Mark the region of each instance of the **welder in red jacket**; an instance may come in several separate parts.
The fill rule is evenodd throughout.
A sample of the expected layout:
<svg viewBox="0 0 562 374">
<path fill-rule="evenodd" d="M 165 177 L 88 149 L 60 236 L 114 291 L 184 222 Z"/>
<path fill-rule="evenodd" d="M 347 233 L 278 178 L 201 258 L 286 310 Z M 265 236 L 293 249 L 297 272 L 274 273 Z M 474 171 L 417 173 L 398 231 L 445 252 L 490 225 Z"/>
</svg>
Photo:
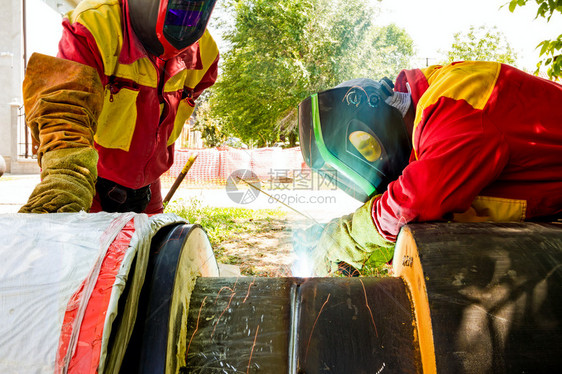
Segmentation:
<svg viewBox="0 0 562 374">
<path fill-rule="evenodd" d="M 19 212 L 73 212 L 82 210 L 119 212 L 128 211 L 155 213 L 163 210 L 159 178 L 173 163 L 174 143 L 195 106 L 194 100 L 216 80 L 219 54 L 216 45 L 206 28 L 216 0 L 84 0 L 64 18 L 58 57 L 35 54 L 30 58 L 23 86 L 24 101 L 27 123 L 39 143 L 38 160 L 42 170 L 42 180 Z"/>
<path fill-rule="evenodd" d="M 335 270 L 341 261 L 360 269 L 365 262 L 383 263 L 392 259 L 394 243 L 401 227 L 410 222 L 440 221 L 517 221 L 554 218 L 562 213 L 562 85 L 527 74 L 508 65 L 491 62 L 459 62 L 444 66 L 432 66 L 425 69 L 404 70 L 398 76 L 394 86 L 387 78 L 377 82 L 365 79 L 346 82 L 335 88 L 314 95 L 300 104 L 300 139 L 303 156 L 310 167 L 324 173 L 331 174 L 346 191 L 366 202 L 355 213 L 332 221 L 327 225 L 313 254 L 316 274 L 323 275 Z"/>
</svg>

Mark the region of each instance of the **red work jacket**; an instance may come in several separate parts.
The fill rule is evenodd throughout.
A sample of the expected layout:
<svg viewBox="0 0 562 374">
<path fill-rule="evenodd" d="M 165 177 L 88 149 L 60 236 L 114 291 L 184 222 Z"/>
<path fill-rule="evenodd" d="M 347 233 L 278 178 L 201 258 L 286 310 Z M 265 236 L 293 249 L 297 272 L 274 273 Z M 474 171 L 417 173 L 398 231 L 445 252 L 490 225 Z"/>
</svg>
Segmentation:
<svg viewBox="0 0 562 374">
<path fill-rule="evenodd" d="M 388 190 L 373 203 L 372 217 L 379 232 L 388 240 L 395 240 L 400 229 L 405 223 L 441 220 L 468 221 L 518 221 L 562 214 L 562 104 L 562 85 L 523 72 L 507 65 L 490 62 L 460 62 L 449 65 L 402 71 L 397 78 L 395 90 L 403 92 L 411 92 L 416 109 L 413 133 L 413 151 L 409 164 L 397 180 L 389 184 Z"/>
<path fill-rule="evenodd" d="M 99 176 L 116 182 L 124 186 L 136 189 L 153 183 L 173 164 L 174 152 L 174 142 L 179 136 L 185 122 L 193 112 L 195 100 L 203 90 L 214 83 L 217 75 L 218 48 L 207 30 L 200 40 L 178 56 L 167 61 L 162 61 L 148 54 L 135 35 L 129 21 L 126 1 L 112 0 L 83 0 L 76 8 L 67 14 L 63 21 L 63 35 L 59 45 L 59 57 L 79 62 L 94 67 L 99 73 L 105 92 L 104 104 L 94 137 L 95 146 L 99 153 L 98 172 Z"/>
</svg>

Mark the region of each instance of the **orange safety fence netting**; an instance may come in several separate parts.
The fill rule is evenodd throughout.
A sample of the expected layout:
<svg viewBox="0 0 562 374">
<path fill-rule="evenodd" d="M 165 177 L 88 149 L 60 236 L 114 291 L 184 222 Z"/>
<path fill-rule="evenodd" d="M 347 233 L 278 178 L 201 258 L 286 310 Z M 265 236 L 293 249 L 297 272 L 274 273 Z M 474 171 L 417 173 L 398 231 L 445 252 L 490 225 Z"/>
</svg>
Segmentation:
<svg viewBox="0 0 562 374">
<path fill-rule="evenodd" d="M 294 175 L 310 170 L 305 164 L 299 147 L 285 149 L 274 147 L 270 148 L 242 149 L 227 147 L 206 149 L 179 149 L 175 151 L 174 163 L 170 169 L 162 175 L 161 182 L 164 187 L 171 186 L 183 168 L 191 154 L 197 154 L 197 158 L 182 183 L 181 187 L 198 187 L 214 185 L 225 185 L 229 176 L 236 170 L 250 170 L 261 180 L 292 180 Z"/>
</svg>

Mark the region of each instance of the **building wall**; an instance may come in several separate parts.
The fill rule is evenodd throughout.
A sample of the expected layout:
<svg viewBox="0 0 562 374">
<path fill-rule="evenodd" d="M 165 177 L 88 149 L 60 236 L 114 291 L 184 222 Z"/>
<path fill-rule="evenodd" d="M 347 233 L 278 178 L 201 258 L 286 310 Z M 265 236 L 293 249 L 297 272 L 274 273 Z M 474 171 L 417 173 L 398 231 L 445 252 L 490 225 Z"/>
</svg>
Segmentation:
<svg viewBox="0 0 562 374">
<path fill-rule="evenodd" d="M 17 107 L 22 105 L 22 84 L 24 73 L 24 58 L 29 56 L 34 52 L 38 52 L 55 55 L 58 41 L 62 32 L 61 24 L 62 14 L 76 5 L 77 0 L 2 0 L 2 12 L 0 12 L 0 155 L 4 157 L 7 164 L 8 172 L 17 173 L 34 173 L 39 171 L 36 160 L 18 157 L 17 143 L 24 140 L 18 138 L 18 126 L 21 134 L 21 123 L 16 123 Z M 24 57 L 24 40 L 22 11 L 23 7 L 22 1 L 26 1 L 26 56 Z"/>
<path fill-rule="evenodd" d="M 22 34 L 21 0 L 4 0 L 2 12 L 0 12 L 0 154 L 6 159 L 8 166 L 12 155 L 15 151 L 12 146 L 11 119 L 11 108 L 10 103 L 15 101 L 21 103 L 21 83 L 23 75 Z"/>
</svg>

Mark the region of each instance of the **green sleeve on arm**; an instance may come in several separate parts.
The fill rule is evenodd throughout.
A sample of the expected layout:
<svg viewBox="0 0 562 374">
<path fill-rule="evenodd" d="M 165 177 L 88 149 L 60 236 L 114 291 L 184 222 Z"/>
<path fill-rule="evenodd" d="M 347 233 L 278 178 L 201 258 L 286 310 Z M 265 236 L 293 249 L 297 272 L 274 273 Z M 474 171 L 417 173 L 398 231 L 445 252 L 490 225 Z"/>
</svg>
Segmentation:
<svg viewBox="0 0 562 374">
<path fill-rule="evenodd" d="M 312 254 L 316 275 L 324 276 L 335 271 L 339 262 L 347 263 L 360 270 L 367 262 L 376 266 L 386 263 L 392 259 L 395 243 L 385 240 L 378 232 L 372 220 L 372 205 L 378 196 L 375 196 L 352 214 L 330 221 L 323 231 L 318 244 Z"/>
<path fill-rule="evenodd" d="M 20 209 L 19 213 L 48 213 L 88 211 L 91 206 L 95 190 L 95 182 L 97 175 L 97 164 L 98 156 L 96 150 L 92 148 L 64 148 L 50 151 L 44 154 L 42 161 L 43 169 L 41 175 L 42 181 L 35 188 L 26 204 Z"/>
</svg>

